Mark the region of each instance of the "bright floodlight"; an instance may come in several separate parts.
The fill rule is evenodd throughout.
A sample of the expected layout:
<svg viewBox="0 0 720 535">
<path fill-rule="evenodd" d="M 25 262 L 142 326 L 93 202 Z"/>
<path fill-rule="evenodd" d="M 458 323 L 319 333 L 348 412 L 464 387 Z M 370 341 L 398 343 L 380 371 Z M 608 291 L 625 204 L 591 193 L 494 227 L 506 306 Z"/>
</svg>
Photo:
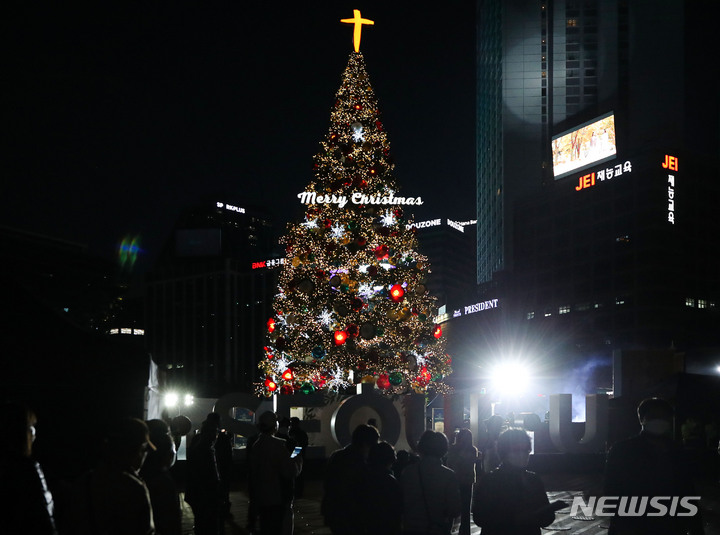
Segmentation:
<svg viewBox="0 0 720 535">
<path fill-rule="evenodd" d="M 179 398 L 178 394 L 173 392 L 172 392 L 165 394 L 164 401 L 165 405 L 168 407 L 174 407 L 178 404 Z"/>
<path fill-rule="evenodd" d="M 194 402 L 194 396 L 191 394 L 185 394 L 184 401 L 184 405 L 187 406 L 191 406 Z"/>
<path fill-rule="evenodd" d="M 491 380 L 495 391 L 499 394 L 507 396 L 517 396 L 523 393 L 526 389 L 529 383 L 530 375 L 526 366 L 516 362 L 509 362 L 496 365 L 491 371 Z"/>
</svg>

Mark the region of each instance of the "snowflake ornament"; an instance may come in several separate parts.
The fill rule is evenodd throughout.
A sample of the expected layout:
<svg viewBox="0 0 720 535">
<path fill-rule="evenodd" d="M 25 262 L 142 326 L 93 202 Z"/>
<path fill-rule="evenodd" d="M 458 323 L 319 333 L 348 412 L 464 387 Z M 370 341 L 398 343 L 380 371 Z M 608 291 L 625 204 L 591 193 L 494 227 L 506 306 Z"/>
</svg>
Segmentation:
<svg viewBox="0 0 720 535">
<path fill-rule="evenodd" d="M 324 309 L 317 318 L 320 323 L 325 326 L 328 327 L 332 324 L 333 320 L 332 315 L 332 313 L 326 309 Z"/>
<path fill-rule="evenodd" d="M 317 218 L 311 220 L 309 220 L 301 224 L 304 226 L 309 229 L 319 228 L 318 227 Z"/>
<path fill-rule="evenodd" d="M 395 215 L 390 211 L 386 211 L 386 213 L 382 216 L 381 217 L 381 221 L 384 227 L 389 227 L 395 225 L 396 223 Z"/>
<path fill-rule="evenodd" d="M 365 140 L 364 135 L 364 131 L 363 126 L 360 122 L 356 122 L 351 125 L 353 132 L 352 137 L 354 142 L 361 142 Z"/>
<path fill-rule="evenodd" d="M 335 225 L 335 226 L 331 228 L 330 232 L 331 238 L 341 239 L 345 232 L 345 228 L 344 227 L 339 225 Z"/>
</svg>

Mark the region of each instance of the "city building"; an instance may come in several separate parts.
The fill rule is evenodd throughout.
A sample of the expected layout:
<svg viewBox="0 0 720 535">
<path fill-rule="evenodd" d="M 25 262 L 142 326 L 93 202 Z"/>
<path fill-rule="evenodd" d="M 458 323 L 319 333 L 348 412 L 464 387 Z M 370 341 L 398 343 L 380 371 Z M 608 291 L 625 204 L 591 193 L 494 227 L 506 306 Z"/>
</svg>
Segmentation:
<svg viewBox="0 0 720 535">
<path fill-rule="evenodd" d="M 475 221 L 456 221 L 446 218 L 437 218 L 429 220 L 417 221 L 411 225 L 416 229 L 419 252 L 427 257 L 430 265 L 430 272 L 427 283 L 429 293 L 437 298 L 437 306 L 446 314 L 451 310 L 465 303 L 470 295 L 474 294 L 475 286 L 476 241 L 475 234 Z"/>
<path fill-rule="evenodd" d="M 701 57 L 714 57 L 718 47 L 712 35 L 712 17 L 699 16 L 690 3 L 674 0 L 663 2 L 612 0 L 478 0 L 477 67 L 477 276 L 480 302 L 499 298 L 501 318 L 484 327 L 497 331 L 494 347 L 483 347 L 485 357 L 506 357 L 507 337 L 525 341 L 525 351 L 560 373 L 601 361 L 603 370 L 584 391 L 612 385 L 611 355 L 630 350 L 672 349 L 685 354 L 687 369 L 710 370 L 710 357 L 720 344 L 717 326 L 720 315 L 720 273 L 717 204 L 720 197 L 718 185 L 718 92 L 702 90 L 718 73 L 717 61 L 697 61 Z"/>
<path fill-rule="evenodd" d="M 95 448 L 78 448 L 77 444 L 95 444 L 103 423 L 128 414 L 142 414 L 143 387 L 147 382 L 149 357 L 144 347 L 143 336 L 109 336 L 121 316 L 123 325 L 133 325 L 126 307 L 127 288 L 117 263 L 92 253 L 85 245 L 8 227 L 0 227 L 0 271 L 4 285 L 0 318 L 0 346 L 3 352 L 0 377 L 0 389 L 5 400 L 14 400 L 28 403 L 39 417 L 43 439 L 38 440 L 34 452 L 42 457 L 45 472 L 59 478 L 73 477 L 92 468 L 97 460 Z M 98 425 L 74 425 L 81 419 Z"/>
<path fill-rule="evenodd" d="M 211 200 L 185 210 L 180 216 L 162 253 L 146 281 L 146 333 L 147 346 L 165 381 L 164 386 L 185 389 L 197 397 L 219 396 L 230 391 L 251 391 L 258 374 L 257 367 L 258 358 L 262 358 L 267 319 L 271 314 L 271 303 L 276 287 L 276 274 L 274 270 L 281 262 L 274 228 L 265 210 L 237 203 L 228 203 L 225 198 Z"/>
</svg>

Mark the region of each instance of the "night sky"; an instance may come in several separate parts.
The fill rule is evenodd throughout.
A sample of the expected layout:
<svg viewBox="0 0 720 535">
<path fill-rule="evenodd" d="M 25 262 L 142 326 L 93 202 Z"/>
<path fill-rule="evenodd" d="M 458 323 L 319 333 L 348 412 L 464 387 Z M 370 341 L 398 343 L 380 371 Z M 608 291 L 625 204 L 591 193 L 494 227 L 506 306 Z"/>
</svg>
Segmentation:
<svg viewBox="0 0 720 535">
<path fill-rule="evenodd" d="M 389 138 L 401 194 L 424 197 L 425 205 L 414 210 L 417 218 L 449 217 L 459 220 L 475 218 L 474 124 L 475 118 L 475 5 L 469 0 L 425 3 L 316 1 L 282 5 L 278 2 L 196 1 L 15 2 L 6 13 L 6 35 L 3 120 L 6 152 L 0 198 L 0 224 L 88 245 L 91 251 L 110 257 L 123 235 L 140 236 L 147 262 L 168 237 L 179 210 L 201 198 L 220 196 L 269 207 L 281 225 L 301 214 L 297 195 L 311 179 L 311 160 L 329 126 L 329 116 L 352 45 L 352 26 L 339 23 L 357 8 L 376 25 L 364 28 L 361 48 Z"/>
</svg>

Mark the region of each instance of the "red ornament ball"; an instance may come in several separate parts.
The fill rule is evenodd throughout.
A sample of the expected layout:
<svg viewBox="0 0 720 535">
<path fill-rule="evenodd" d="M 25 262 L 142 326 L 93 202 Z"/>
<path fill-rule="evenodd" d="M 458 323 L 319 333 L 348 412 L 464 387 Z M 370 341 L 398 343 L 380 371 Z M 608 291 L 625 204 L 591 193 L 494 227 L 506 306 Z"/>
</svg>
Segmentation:
<svg viewBox="0 0 720 535">
<path fill-rule="evenodd" d="M 294 379 L 294 375 L 292 369 L 288 369 L 283 372 L 282 376 L 282 380 L 290 382 Z"/>
<path fill-rule="evenodd" d="M 353 338 L 357 337 L 359 333 L 359 329 L 357 325 L 353 324 L 348 324 L 350 325 L 347 325 L 345 330 L 347 334 L 347 336 Z"/>
<path fill-rule="evenodd" d="M 378 378 L 376 382 L 377 387 L 380 389 L 385 390 L 391 387 L 388 374 L 381 374 Z"/>
<path fill-rule="evenodd" d="M 402 286 L 398 284 L 394 284 L 390 289 L 390 299 L 394 302 L 398 303 L 403 301 L 405 292 Z"/>
<path fill-rule="evenodd" d="M 269 392 L 273 392 L 277 390 L 277 384 L 272 378 L 268 377 L 265 380 L 264 384 L 267 389 Z"/>
<path fill-rule="evenodd" d="M 334 336 L 334 341 L 336 345 L 341 345 L 345 343 L 346 341 L 348 336 L 346 332 L 338 330 L 339 331 L 335 331 Z"/>
<path fill-rule="evenodd" d="M 375 255 L 378 260 L 382 260 L 388 258 L 389 254 L 389 249 L 387 245 L 381 245 L 377 247 L 374 249 Z"/>
</svg>

